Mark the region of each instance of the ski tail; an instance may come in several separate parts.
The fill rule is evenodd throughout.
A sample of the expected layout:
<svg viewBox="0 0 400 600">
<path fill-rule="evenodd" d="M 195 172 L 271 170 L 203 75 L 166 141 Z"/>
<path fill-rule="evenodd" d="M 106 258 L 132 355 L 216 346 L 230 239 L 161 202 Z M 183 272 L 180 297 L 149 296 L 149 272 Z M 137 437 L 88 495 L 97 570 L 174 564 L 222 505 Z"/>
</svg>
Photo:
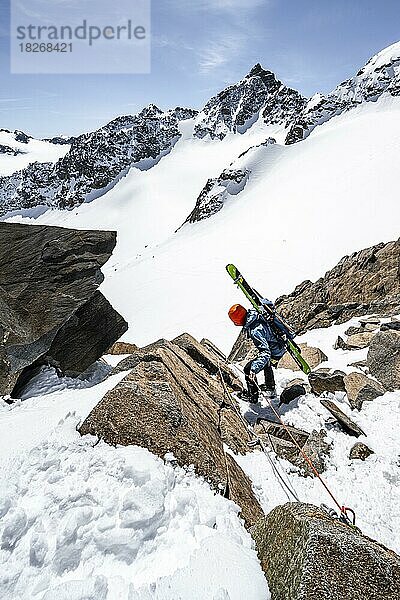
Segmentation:
<svg viewBox="0 0 400 600">
<path fill-rule="evenodd" d="M 286 345 L 287 351 L 289 352 L 296 363 L 305 374 L 308 374 L 312 371 L 308 364 L 301 355 L 301 350 L 297 344 L 293 341 L 294 333 L 292 329 L 276 311 L 276 310 L 267 304 L 263 303 L 263 297 L 247 283 L 240 271 L 232 264 L 228 264 L 226 267 L 227 272 L 255 309 L 262 315 L 270 317 L 277 331 L 278 335 L 285 332 L 287 336 Z"/>
</svg>

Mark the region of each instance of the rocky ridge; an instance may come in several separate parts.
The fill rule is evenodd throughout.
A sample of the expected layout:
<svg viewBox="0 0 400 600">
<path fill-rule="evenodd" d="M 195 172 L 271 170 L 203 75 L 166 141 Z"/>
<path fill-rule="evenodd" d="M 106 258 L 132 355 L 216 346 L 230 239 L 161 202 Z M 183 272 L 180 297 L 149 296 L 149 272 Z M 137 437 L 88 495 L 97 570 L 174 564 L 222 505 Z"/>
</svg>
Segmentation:
<svg viewBox="0 0 400 600">
<path fill-rule="evenodd" d="M 20 143 L 27 144 L 32 137 L 24 132 L 19 130 L 16 130 L 12 131 L 4 128 L 0 128 L 0 134 L 3 133 L 11 134 L 15 141 Z"/>
<path fill-rule="evenodd" d="M 297 286 L 292 293 L 278 298 L 276 302 L 277 308 L 286 319 L 296 325 L 297 331 L 305 331 L 310 329 L 329 326 L 334 323 L 344 323 L 352 317 L 367 314 L 376 314 L 381 316 L 400 313 L 400 240 L 379 244 L 344 257 L 340 261 L 337 265 L 316 282 L 306 281 Z"/>
<path fill-rule="evenodd" d="M 12 140 L 21 144 L 27 144 L 32 137 L 21 131 L 17 130 L 11 131 L 7 129 L 0 128 L 0 137 L 2 133 L 9 134 Z M 24 150 L 20 147 L 18 148 L 3 142 L 0 146 L 0 154 L 7 155 L 16 156 L 22 154 L 24 154 Z"/>
<path fill-rule="evenodd" d="M 194 223 L 207 218 L 220 211 L 230 196 L 235 196 L 243 190 L 248 180 L 250 172 L 246 169 L 225 169 L 218 178 L 210 178 L 207 182 L 197 199 L 195 207 L 184 222 Z"/>
<path fill-rule="evenodd" d="M 193 465 L 196 473 L 206 478 L 215 489 L 238 504 L 247 526 L 254 524 L 263 514 L 252 489 L 250 481 L 236 462 L 234 455 L 248 452 L 248 432 L 238 415 L 239 409 L 229 392 L 241 390 L 241 382 L 236 379 L 226 363 L 187 334 L 183 334 L 171 342 L 163 339 L 135 351 L 117 365 L 114 372 L 128 372 L 123 380 L 98 403 L 80 427 L 80 433 L 94 435 L 112 445 L 141 445 L 162 458 L 170 456 L 182 466 L 189 467 Z M 230 449 L 229 453 L 224 450 L 224 443 Z"/>
<path fill-rule="evenodd" d="M 373 56 L 359 71 L 356 75 L 341 83 L 330 93 L 325 96 L 321 94 L 316 94 L 310 99 L 297 116 L 286 137 L 286 143 L 291 144 L 306 138 L 314 128 L 332 118 L 365 102 L 375 101 L 385 93 L 392 96 L 400 96 L 400 42 L 397 42 Z"/>
<path fill-rule="evenodd" d="M 269 146 L 275 144 L 276 140 L 269 136 L 265 141 L 258 145 L 252 146 L 240 155 L 216 178 L 209 179 L 198 197 L 194 208 L 187 218 L 184 223 L 194 223 L 210 217 L 220 211 L 232 196 L 236 196 L 243 191 L 252 174 L 251 163 L 252 158 L 251 155 L 259 148 Z"/>
<path fill-rule="evenodd" d="M 164 154 L 169 151 L 180 136 L 178 125 L 181 120 L 194 117 L 196 111 L 179 107 L 173 110 L 164 112 L 154 105 L 150 105 L 136 115 L 118 117 L 100 129 L 74 138 L 67 154 L 55 163 L 31 163 L 24 169 L 6 177 L 0 177 L 0 215 L 22 208 L 26 209 L 41 205 L 68 209 L 105 192 L 133 165 L 146 170 Z"/>
<path fill-rule="evenodd" d="M 237 503 L 255 541 L 259 558 L 267 579 L 273 600 L 336 600 L 345 596 L 357 600 L 364 598 L 384 598 L 397 599 L 400 589 L 400 557 L 387 548 L 362 534 L 360 530 L 340 522 L 334 512 L 298 501 L 275 507 L 267 516 L 263 515 L 257 501 L 257 491 L 235 461 L 235 455 L 249 452 L 254 443 L 248 444 L 250 427 L 260 447 L 291 463 L 302 476 L 314 476 L 292 439 L 307 453 L 320 473 L 324 470 L 333 445 L 326 440 L 326 430 L 308 432 L 287 423 L 286 427 L 265 415 L 246 428 L 240 418 L 234 394 L 242 387 L 218 349 L 206 339 L 200 344 L 188 334 L 183 334 L 171 341 L 160 340 L 144 348 L 124 347 L 131 353 L 115 367 L 115 372 L 127 372 L 125 378 L 99 402 L 79 429 L 80 433 L 94 435 L 110 444 L 137 444 L 148 448 L 162 458 L 176 460 L 182 466 L 193 464 L 196 472 L 206 478 L 215 489 Z M 326 411 L 326 425 L 340 430 L 341 435 L 365 438 L 367 434 L 330 398 L 339 390 L 345 393 L 351 408 L 361 410 L 363 401 L 374 401 L 386 391 L 382 384 L 358 372 L 346 373 L 320 368 L 309 379 L 311 386 L 301 378 L 287 384 L 301 388 L 300 395 L 321 394 L 320 402 Z M 354 324 L 348 331 L 361 328 L 363 323 L 374 326 L 371 347 L 378 346 L 384 354 L 386 341 L 379 336 L 396 336 L 397 364 L 400 356 L 400 333 L 397 329 L 397 321 L 360 319 L 360 325 Z M 349 446 L 349 461 L 366 461 L 375 452 L 362 441 Z M 327 358 L 319 349 L 306 346 L 317 366 Z M 237 346 L 233 355 L 242 359 L 246 350 Z M 223 443 L 231 450 L 225 457 L 221 451 Z M 373 366 L 377 352 L 366 361 Z M 400 387 L 400 378 L 390 385 Z M 118 353 L 122 348 L 116 346 L 114 351 Z"/>
</svg>

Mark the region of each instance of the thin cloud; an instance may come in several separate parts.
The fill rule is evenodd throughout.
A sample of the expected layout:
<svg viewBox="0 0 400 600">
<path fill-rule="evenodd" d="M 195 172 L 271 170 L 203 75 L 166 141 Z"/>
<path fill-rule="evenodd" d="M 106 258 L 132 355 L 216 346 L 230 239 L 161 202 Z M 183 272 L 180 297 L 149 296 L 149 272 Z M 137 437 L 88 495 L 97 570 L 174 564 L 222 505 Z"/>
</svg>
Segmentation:
<svg viewBox="0 0 400 600">
<path fill-rule="evenodd" d="M 270 7 L 276 0 L 198 0 L 191 2 L 184 0 L 169 0 L 169 8 L 177 12 L 178 16 L 182 15 L 186 18 L 196 19 L 209 17 L 207 26 L 203 23 L 203 35 L 199 29 L 195 48 L 185 48 L 185 50 L 193 51 L 200 74 L 207 75 L 215 71 L 228 69 L 234 61 L 239 62 L 248 49 L 250 44 L 254 44 L 261 36 L 259 21 L 257 17 L 257 9 Z M 262 34 L 265 38 L 265 30 Z"/>
<path fill-rule="evenodd" d="M 240 10 L 240 11 L 244 10 L 249 11 L 262 6 L 269 6 L 271 2 L 268 0 L 198 0 L 194 2 L 188 2 L 188 0 L 170 0 L 170 5 L 181 10 L 192 11 L 208 11 L 223 12 L 225 11 L 232 12 Z"/>
<path fill-rule="evenodd" d="M 18 98 L 0 98 L 0 103 L 17 103 L 23 101 L 27 101 L 34 100 L 34 98 L 32 97 L 20 97 Z"/>
<path fill-rule="evenodd" d="M 228 34 L 215 41 L 211 41 L 203 49 L 199 51 L 199 69 L 202 74 L 206 74 L 213 70 L 226 65 L 228 63 L 235 57 L 239 55 L 244 48 L 244 39 L 238 39 L 237 34 Z"/>
<path fill-rule="evenodd" d="M 176 37 L 163 35 L 152 35 L 152 45 L 161 48 L 165 48 L 169 47 L 178 50 L 182 50 L 191 51 L 195 50 L 195 47 L 180 37 Z"/>
</svg>

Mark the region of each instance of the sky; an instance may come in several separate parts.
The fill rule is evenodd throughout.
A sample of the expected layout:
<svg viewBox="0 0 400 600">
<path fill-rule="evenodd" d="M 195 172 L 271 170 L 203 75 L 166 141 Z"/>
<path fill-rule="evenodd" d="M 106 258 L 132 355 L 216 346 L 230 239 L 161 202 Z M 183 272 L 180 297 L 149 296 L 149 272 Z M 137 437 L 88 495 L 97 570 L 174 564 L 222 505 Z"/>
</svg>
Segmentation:
<svg viewBox="0 0 400 600">
<path fill-rule="evenodd" d="M 239 80 L 258 62 L 275 73 L 283 82 L 309 97 L 316 92 L 327 92 L 352 75 L 377 51 L 399 40 L 400 4 L 398 0 L 234 0 L 152 0 L 151 35 L 152 60 L 150 74 L 96 75 L 31 75 L 11 74 L 9 60 L 9 0 L 0 0 L 0 128 L 21 129 L 39 138 L 62 134 L 74 135 L 95 129 L 118 115 L 134 114 L 152 102 L 164 109 L 179 105 L 200 109 L 209 98 L 229 84 Z M 68 2 L 68 0 L 50 0 L 54 2 Z"/>
</svg>

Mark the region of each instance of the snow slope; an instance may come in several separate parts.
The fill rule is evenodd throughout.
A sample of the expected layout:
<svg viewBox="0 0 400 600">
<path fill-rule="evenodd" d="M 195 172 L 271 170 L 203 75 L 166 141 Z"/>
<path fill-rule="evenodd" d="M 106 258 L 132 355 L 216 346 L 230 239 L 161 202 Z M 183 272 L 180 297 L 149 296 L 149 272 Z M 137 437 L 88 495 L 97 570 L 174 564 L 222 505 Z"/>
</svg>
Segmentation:
<svg viewBox="0 0 400 600">
<path fill-rule="evenodd" d="M 17 141 L 13 133 L 4 130 L 0 132 L 0 145 L 7 146 L 20 152 L 18 155 L 0 154 L 0 176 L 7 176 L 26 167 L 29 163 L 38 162 L 52 162 L 54 163 L 68 152 L 70 146 L 66 144 L 54 144 L 50 142 L 31 138 L 25 143 Z"/>
<path fill-rule="evenodd" d="M 71 212 L 50 210 L 35 220 L 14 217 L 10 219 L 80 228 L 108 228 L 118 230 L 117 248 L 104 270 L 106 277 L 101 289 L 131 325 L 124 339 L 143 345 L 163 336 L 169 338 L 188 330 L 197 337 L 209 336 L 226 351 L 238 333 L 227 321 L 226 310 L 232 303 L 242 300 L 223 270 L 227 262 L 234 262 L 259 289 L 273 298 L 284 292 L 289 292 L 304 279 L 316 279 L 344 255 L 379 242 L 398 238 L 399 233 L 400 209 L 397 196 L 398 160 L 400 153 L 400 99 L 384 98 L 377 102 L 365 104 L 320 126 L 303 142 L 289 146 L 273 145 L 256 148 L 237 158 L 248 147 L 257 145 L 274 132 L 256 125 L 242 135 L 229 135 L 223 141 L 197 140 L 191 137 L 192 121 L 185 121 L 186 132 L 172 152 L 150 170 L 142 172 L 134 169 L 104 196 Z M 190 212 L 207 178 L 216 176 L 232 162 L 234 167 L 248 168 L 251 172 L 243 191 L 230 199 L 220 212 L 201 222 L 188 224 L 175 233 Z"/>
</svg>

